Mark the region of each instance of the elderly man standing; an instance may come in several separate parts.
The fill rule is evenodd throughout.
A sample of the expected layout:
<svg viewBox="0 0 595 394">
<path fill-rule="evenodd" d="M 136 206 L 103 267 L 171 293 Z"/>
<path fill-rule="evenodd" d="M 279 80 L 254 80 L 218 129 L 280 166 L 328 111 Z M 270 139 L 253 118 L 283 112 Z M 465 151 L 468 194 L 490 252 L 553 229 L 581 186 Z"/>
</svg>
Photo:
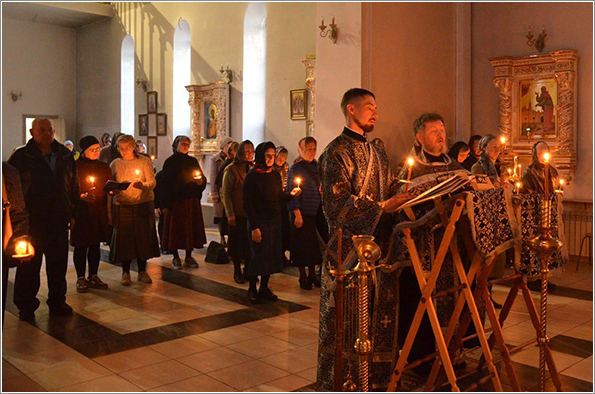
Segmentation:
<svg viewBox="0 0 595 394">
<path fill-rule="evenodd" d="M 347 91 L 342 98 L 341 108 L 346 120 L 343 132 L 327 145 L 319 160 L 319 170 L 322 189 L 322 204 L 330 232 L 327 252 L 324 257 L 320 307 L 320 330 L 317 383 L 320 390 L 333 390 L 335 332 L 334 325 L 335 314 L 332 277 L 325 269 L 330 265 L 336 268 L 339 233 L 337 229 L 342 229 L 342 267 L 349 269 L 354 268 L 357 258 L 351 236 L 356 235 L 375 235 L 377 241 L 384 250 L 385 243 L 378 231 L 386 227 L 379 223 L 387 223 L 390 231 L 390 214 L 411 197 L 408 193 L 396 194 L 396 184 L 390 169 L 387 154 L 381 146 L 368 142 L 367 135 L 373 131 L 377 116 L 375 95 L 366 89 L 355 88 Z M 386 274 L 379 271 L 377 284 L 374 291 L 382 295 L 374 306 L 371 332 L 371 336 L 376 338 L 373 349 L 374 359 L 370 367 L 370 389 L 387 387 L 394 365 L 392 354 L 396 351 L 394 338 L 396 334 L 396 303 L 397 287 L 396 272 Z M 346 352 L 353 347 L 355 340 L 353 336 L 357 322 L 349 320 L 343 345 Z M 344 302 L 345 316 L 357 316 L 355 305 Z M 349 364 L 353 367 L 352 357 L 344 357 L 344 378 Z M 379 323 L 384 316 L 386 324 Z"/>
<path fill-rule="evenodd" d="M 413 124 L 414 146 L 409 155 L 415 160 L 411 170 L 411 182 L 409 189 L 413 195 L 417 195 L 445 180 L 450 178 L 458 172 L 463 171 L 467 172 L 456 160 L 452 160 L 447 154 L 446 135 L 444 120 L 442 116 L 436 113 L 426 113 L 419 116 Z M 398 336 L 399 344 L 403 346 L 417 308 L 421 296 L 421 292 L 413 268 L 409 266 L 404 268 L 399 278 L 399 289 L 400 293 L 399 308 L 399 327 Z M 421 325 L 408 358 L 409 362 L 419 359 L 435 351 L 435 340 L 428 315 L 424 314 Z M 437 291 L 441 286 L 450 287 L 454 274 L 451 265 L 445 263 L 441 271 Z M 437 311 L 442 324 L 446 318 L 440 318 L 444 315 L 448 316 L 453 303 L 449 296 L 439 298 Z M 435 207 L 422 204 L 415 209 L 418 219 L 429 210 Z M 422 364 L 413 370 L 422 375 L 427 375 L 431 368 L 431 364 Z M 398 178 L 403 179 L 407 178 L 409 167 L 405 164 Z M 435 236 L 439 240 L 442 236 Z M 431 264 L 428 260 L 424 264 Z M 424 269 L 430 267 L 424 265 Z"/>
<path fill-rule="evenodd" d="M 40 302 L 36 297 L 40 286 L 40 270 L 43 256 L 45 256 L 49 292 L 47 303 L 49 307 L 50 315 L 72 315 L 72 308 L 64 302 L 67 289 L 66 277 L 68 254 L 68 232 L 74 224 L 73 213 L 73 204 L 79 193 L 79 186 L 74 157 L 69 150 L 54 139 L 55 132 L 49 120 L 44 118 L 36 118 L 33 122 L 30 131 L 32 138 L 26 145 L 15 150 L 8 162 L 20 172 L 26 208 L 30 215 L 30 235 L 36 252 L 31 262 L 18 265 L 15 282 L 14 301 L 19 309 L 19 319 L 32 322 Z"/>
</svg>

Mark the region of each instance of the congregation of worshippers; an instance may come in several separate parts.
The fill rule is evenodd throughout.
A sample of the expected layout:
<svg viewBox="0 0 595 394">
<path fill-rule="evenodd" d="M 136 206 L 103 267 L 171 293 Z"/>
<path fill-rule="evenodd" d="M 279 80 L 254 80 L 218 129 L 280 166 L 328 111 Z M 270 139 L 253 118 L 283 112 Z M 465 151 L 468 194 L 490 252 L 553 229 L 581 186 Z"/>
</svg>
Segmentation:
<svg viewBox="0 0 595 394">
<path fill-rule="evenodd" d="M 460 277 L 454 266 L 459 259 L 468 270 L 475 251 L 490 267 L 489 278 L 501 278 L 507 266 L 524 276 L 532 290 L 541 290 L 539 258 L 522 248 L 523 229 L 516 211 L 529 208 L 537 218 L 544 195 L 551 201 L 552 220 L 559 219 L 560 185 L 554 156 L 546 142 L 534 142 L 531 163 L 523 168 L 514 160 L 504 161 L 503 137 L 496 134 L 472 135 L 470 139 L 447 146 L 446 125 L 441 114 L 429 111 L 410 121 L 411 152 L 405 157 L 395 157 L 373 133 L 378 113 L 374 93 L 358 87 L 346 91 L 337 107 L 345 117 L 344 129 L 326 146 L 319 146 L 313 136 L 303 137 L 295 147 L 280 146 L 274 141 L 236 141 L 220 135 L 207 174 L 193 154 L 194 141 L 188 136 L 175 136 L 170 155 L 158 169 L 141 141 L 128 134 L 87 135 L 76 141 L 57 142 L 50 119 L 35 118 L 27 145 L 15 148 L 7 162 L 3 162 L 3 211 L 11 228 L 3 249 L 3 317 L 6 304 L 8 269 L 16 267 L 13 299 L 21 320 L 35 322 L 42 262 L 45 257 L 50 318 L 74 313 L 66 301 L 66 275 L 71 257 L 76 271 L 76 292 L 108 291 L 112 288 L 98 276 L 102 249 L 109 249 L 109 262 L 122 267 L 120 286 L 153 283 L 147 271 L 148 260 L 166 255 L 172 270 L 200 269 L 192 251 L 208 247 L 201 199 L 209 182 L 214 221 L 220 234 L 212 249 L 233 265 L 233 280 L 246 288 L 245 296 L 252 304 L 269 305 L 278 300 L 269 278 L 289 267 L 297 267 L 300 292 L 320 288 L 320 327 L 317 386 L 321 390 L 336 390 L 337 358 L 342 360 L 341 383 L 362 374 L 362 357 L 370 355 L 365 370 L 370 389 L 386 388 L 393 378 L 399 350 L 407 346 L 412 372 L 427 379 L 436 363 L 437 342 L 434 315 L 443 329 L 448 326 L 459 297 L 454 290 Z M 371 236 L 380 253 L 367 263 L 384 267 L 373 271 L 365 312 L 354 300 L 355 267 L 367 255 L 354 247 L 353 236 Z M 456 234 L 451 243 L 458 253 L 442 251 L 441 239 L 451 235 L 442 222 L 441 207 L 450 215 L 453 199 L 464 195 L 465 210 L 456 226 L 470 229 Z M 433 293 L 445 293 L 429 302 L 436 305 L 420 318 L 418 311 L 425 279 L 433 282 Z M 354 343 L 361 334 L 361 313 L 369 317 L 370 350 L 366 354 L 354 350 Z M 461 349 L 481 346 L 472 323 L 466 331 L 472 338 L 460 345 Z M 343 297 L 338 297 L 337 269 L 349 272 L 341 282 Z M 562 265 L 564 253 L 556 252 L 550 265 L 553 269 Z M 437 261 L 442 265 L 437 276 L 423 277 Z M 443 193 L 431 195 L 439 187 L 445 188 L 459 179 L 465 180 Z M 453 368 L 464 365 L 465 357 L 453 357 Z M 478 304 L 480 318 L 485 321 L 485 305 Z M 407 340 L 411 326 L 417 332 L 413 342 Z M 341 302 L 342 320 L 337 322 L 337 302 Z M 297 151 L 297 158 L 289 163 L 289 154 Z M 495 310 L 503 306 L 491 298 Z"/>
</svg>

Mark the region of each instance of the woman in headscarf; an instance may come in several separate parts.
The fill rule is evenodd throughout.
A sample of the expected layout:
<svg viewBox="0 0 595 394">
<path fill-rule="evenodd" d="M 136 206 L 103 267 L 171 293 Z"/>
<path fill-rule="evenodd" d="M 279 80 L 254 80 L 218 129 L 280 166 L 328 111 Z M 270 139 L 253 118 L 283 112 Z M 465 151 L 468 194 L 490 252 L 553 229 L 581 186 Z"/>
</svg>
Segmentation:
<svg viewBox="0 0 595 394">
<path fill-rule="evenodd" d="M 251 239 L 250 245 L 252 253 L 251 263 L 245 268 L 245 274 L 249 281 L 248 297 L 251 302 L 257 303 L 261 300 L 275 301 L 277 297 L 268 286 L 270 275 L 282 271 L 283 263 L 281 256 L 282 249 L 281 230 L 281 201 L 288 202 L 295 196 L 300 196 L 301 189 L 295 187 L 288 195 L 283 192 L 281 175 L 272 169 L 275 159 L 275 145 L 271 142 L 266 142 L 258 145 L 255 151 L 255 165 L 247 174 L 243 184 L 243 197 L 244 207 L 248 220 L 248 228 Z M 260 287 L 257 292 L 256 285 L 258 277 L 260 275 Z"/>
<path fill-rule="evenodd" d="M 480 153 L 479 160 L 471 167 L 471 174 L 483 174 L 488 176 L 495 187 L 508 188 L 508 180 L 501 178 L 500 166 L 496 166 L 496 162 L 501 152 L 501 141 L 492 134 L 487 134 L 482 137 L 479 143 L 479 149 Z M 506 253 L 503 253 L 498 256 L 489 278 L 499 278 L 503 276 L 506 262 Z M 502 308 L 501 304 L 497 302 L 492 298 L 492 302 L 496 308 Z M 491 294 L 492 289 L 490 284 L 489 289 Z"/>
<path fill-rule="evenodd" d="M 138 271 L 138 281 L 144 283 L 152 283 L 152 280 L 146 271 L 147 259 L 160 256 L 159 247 L 155 226 L 154 203 L 154 189 L 156 185 L 153 167 L 149 159 L 136 153 L 136 140 L 130 135 L 121 135 L 114 144 L 117 148 L 121 156 L 113 161 L 110 165 L 114 178 L 119 183 L 130 182 L 128 188 L 116 195 L 114 209 L 112 214 L 114 229 L 110 250 L 111 260 L 121 262 L 123 271 L 121 284 L 125 286 L 131 286 L 130 266 L 133 259 L 137 259 Z"/>
<path fill-rule="evenodd" d="M 247 140 L 240 143 L 233 163 L 228 166 L 224 171 L 221 190 L 220 191 L 221 198 L 224 205 L 229 227 L 228 244 L 228 254 L 234 265 L 234 279 L 236 283 L 241 284 L 246 283 L 241 268 L 242 261 L 244 264 L 244 271 L 250 263 L 251 255 L 247 230 L 247 219 L 243 204 L 243 181 L 253 164 L 254 147 L 251 141 Z"/>
<path fill-rule="evenodd" d="M 80 197 L 75 206 L 75 224 L 70 234 L 70 242 L 74 249 L 73 258 L 77 276 L 76 288 L 77 292 L 87 292 L 89 288 L 98 289 L 105 289 L 109 286 L 98 277 L 98 269 L 100 261 L 100 243 L 108 241 L 108 196 L 103 187 L 107 181 L 113 179 L 112 172 L 107 164 L 98 160 L 100 149 L 99 141 L 93 136 L 85 136 L 80 141 L 81 156 L 77 162 L 77 170 L 80 188 Z M 87 279 L 85 275 L 87 260 L 89 267 L 89 274 Z"/>
<path fill-rule="evenodd" d="M 448 155 L 455 161 L 462 165 L 467 158 L 470 154 L 470 150 L 468 144 L 463 141 L 458 141 L 449 149 Z"/>
<path fill-rule="evenodd" d="M 320 180 L 317 172 L 318 168 L 318 163 L 315 159 L 317 147 L 317 141 L 312 137 L 306 137 L 297 150 L 302 160 L 292 165 L 289 170 L 287 186 L 287 192 L 291 191 L 295 185 L 302 189 L 302 193 L 287 204 L 287 208 L 291 213 L 291 259 L 294 265 L 298 267 L 300 273 L 299 284 L 302 289 L 311 290 L 313 286 L 320 287 L 320 280 L 316 277 L 315 266 L 322 264 L 322 256 L 320 250 L 317 246 L 318 242 L 316 223 L 316 216 L 321 203 L 320 186 Z M 305 273 L 308 266 L 308 274 Z"/>
<path fill-rule="evenodd" d="M 275 163 L 272 168 L 281 175 L 283 190 L 286 190 L 289 168 L 289 164 L 287 163 L 288 151 L 284 146 L 278 146 L 276 149 L 276 154 Z M 289 261 L 284 253 L 290 250 L 290 219 L 286 204 L 282 204 L 281 210 L 282 218 L 282 258 L 284 265 L 289 265 Z"/>
<path fill-rule="evenodd" d="M 121 157 L 120 153 L 118 149 L 117 144 L 118 138 L 123 134 L 120 132 L 114 132 L 112 139 L 112 143 L 103 147 L 100 152 L 99 160 L 106 163 L 110 165 L 112 161 L 116 159 Z M 136 147 L 136 141 L 135 143 L 135 149 Z"/>
<path fill-rule="evenodd" d="M 521 193 L 545 193 L 545 164 L 544 153 L 549 153 L 549 146 L 544 141 L 537 141 L 532 147 L 532 162 L 524 171 L 521 178 Z M 549 170 L 549 185 L 548 185 L 550 193 L 554 191 L 558 186 L 559 182 L 559 176 L 557 171 L 550 161 Z"/>
<path fill-rule="evenodd" d="M 219 194 L 220 185 L 216 183 L 219 174 L 222 170 L 223 164 L 228 156 L 228 149 L 233 141 L 230 137 L 224 137 L 219 144 L 219 151 L 212 155 L 211 159 L 210 168 L 211 190 L 210 195 L 213 205 L 214 224 L 218 226 L 220 237 L 220 243 L 225 246 L 227 246 L 225 237 L 228 233 L 228 227 L 223 205 L 220 198 L 220 192 Z"/>
<path fill-rule="evenodd" d="M 188 155 L 191 143 L 190 139 L 185 136 L 177 136 L 172 145 L 173 154 L 163 164 L 163 185 L 160 198 L 161 211 L 164 215 L 164 223 L 162 247 L 172 251 L 173 257 L 172 264 L 174 269 L 179 270 L 183 268 L 177 249 L 183 249 L 187 252 L 183 265 L 192 268 L 198 268 L 198 264 L 192 256 L 193 248 L 203 248 L 206 241 L 206 237 L 200 199 L 206 186 L 206 179 L 197 159 Z"/>
<path fill-rule="evenodd" d="M 479 135 L 472 135 L 469 140 L 468 145 L 470 150 L 469 155 L 466 160 L 462 163 L 463 167 L 469 171 L 471 171 L 472 166 L 478 161 L 480 153 L 479 150 L 479 141 L 483 138 Z"/>
<path fill-rule="evenodd" d="M 471 174 L 483 174 L 488 176 L 495 187 L 507 187 L 509 182 L 504 182 L 500 178 L 500 167 L 495 164 L 501 152 L 501 143 L 493 134 L 487 134 L 481 138 L 479 145 L 480 156 L 478 162 L 473 165 L 471 169 Z"/>
</svg>

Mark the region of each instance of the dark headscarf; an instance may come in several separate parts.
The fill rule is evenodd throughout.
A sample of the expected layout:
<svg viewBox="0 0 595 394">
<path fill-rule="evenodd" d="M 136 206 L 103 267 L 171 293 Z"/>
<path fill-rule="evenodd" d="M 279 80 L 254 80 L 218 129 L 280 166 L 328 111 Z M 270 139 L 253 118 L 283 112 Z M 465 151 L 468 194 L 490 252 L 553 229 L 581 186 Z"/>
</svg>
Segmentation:
<svg viewBox="0 0 595 394">
<path fill-rule="evenodd" d="M 254 146 L 252 142 L 249 140 L 245 140 L 240 143 L 237 150 L 236 155 L 234 159 L 234 163 L 240 163 L 247 162 L 245 158 L 245 146 L 248 145 Z"/>
<path fill-rule="evenodd" d="M 468 144 L 463 141 L 459 141 L 454 144 L 453 145 L 449 151 L 448 154 L 454 161 L 458 162 L 458 156 L 460 152 L 461 151 L 465 151 L 470 149 L 468 145 Z"/>
<path fill-rule="evenodd" d="M 487 155 L 485 150 L 490 142 L 496 139 L 496 135 L 488 134 L 482 137 L 480 141 L 479 146 L 480 156 L 478 162 L 482 167 L 484 174 L 488 176 L 493 183 L 499 182 L 499 176 L 496 169 L 495 165 Z"/>
<path fill-rule="evenodd" d="M 544 141 L 537 141 L 532 147 L 532 162 L 525 170 L 521 178 L 522 188 L 523 191 L 531 193 L 545 193 L 545 164 L 540 163 L 537 154 L 537 148 L 538 144 L 543 144 L 547 147 L 549 153 L 549 146 Z M 556 168 L 552 164 L 550 159 L 549 168 L 550 179 L 549 190 L 551 194 L 559 184 L 559 176 Z"/>
<path fill-rule="evenodd" d="M 270 172 L 272 169 L 272 165 L 267 167 L 266 162 L 265 152 L 270 149 L 276 150 L 276 148 L 273 142 L 269 141 L 261 143 L 256 147 L 255 152 L 255 170 L 261 172 Z M 274 160 L 273 163 L 274 165 Z"/>
<path fill-rule="evenodd" d="M 115 132 L 112 137 L 112 142 L 110 146 L 109 147 L 110 156 L 108 159 L 108 164 L 110 163 L 117 158 L 120 158 L 121 156 L 117 147 L 117 141 L 120 136 L 124 134 L 120 132 Z M 136 141 L 134 145 L 135 147 L 136 145 Z"/>
<path fill-rule="evenodd" d="M 469 140 L 468 145 L 470 149 L 470 156 L 472 156 L 477 159 L 479 158 L 477 157 L 475 157 L 473 152 L 472 147 L 473 146 L 475 141 L 480 141 L 482 137 L 483 136 L 479 135 L 475 134 L 477 135 L 472 135 Z M 479 147 L 478 148 L 479 150 Z"/>
<path fill-rule="evenodd" d="M 172 147 L 173 153 L 178 153 L 177 148 L 179 144 L 182 140 L 187 140 L 190 142 L 191 142 L 190 138 L 186 136 L 182 135 L 178 135 L 174 140 L 172 144 Z"/>
</svg>

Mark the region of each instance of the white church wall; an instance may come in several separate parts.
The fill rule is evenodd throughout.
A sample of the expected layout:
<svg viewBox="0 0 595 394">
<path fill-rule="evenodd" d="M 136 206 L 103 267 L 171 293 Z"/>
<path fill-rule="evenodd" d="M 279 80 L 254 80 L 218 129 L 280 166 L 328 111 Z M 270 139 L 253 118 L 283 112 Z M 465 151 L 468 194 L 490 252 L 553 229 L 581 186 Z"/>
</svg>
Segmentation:
<svg viewBox="0 0 595 394">
<path fill-rule="evenodd" d="M 7 160 L 14 149 L 24 143 L 23 124 L 22 114 L 57 116 L 65 120 L 66 138 L 75 140 L 76 106 L 76 30 L 37 23 L 11 20 L 3 17 L 2 22 L 2 145 L 2 159 Z M 15 102 L 11 98 L 10 91 L 22 92 L 22 98 Z"/>
<path fill-rule="evenodd" d="M 340 106 L 340 102 L 343 95 L 348 89 L 362 86 L 361 11 L 361 3 L 344 3 L 318 2 L 316 12 L 316 25 L 319 25 L 322 17 L 327 27 L 333 15 L 339 30 L 338 40 L 335 45 L 328 37 L 324 38 L 317 33 L 316 42 L 316 67 L 315 71 L 316 83 L 316 99 L 315 132 L 314 136 L 318 142 L 318 157 L 329 142 L 342 132 L 345 122 Z"/>
</svg>

